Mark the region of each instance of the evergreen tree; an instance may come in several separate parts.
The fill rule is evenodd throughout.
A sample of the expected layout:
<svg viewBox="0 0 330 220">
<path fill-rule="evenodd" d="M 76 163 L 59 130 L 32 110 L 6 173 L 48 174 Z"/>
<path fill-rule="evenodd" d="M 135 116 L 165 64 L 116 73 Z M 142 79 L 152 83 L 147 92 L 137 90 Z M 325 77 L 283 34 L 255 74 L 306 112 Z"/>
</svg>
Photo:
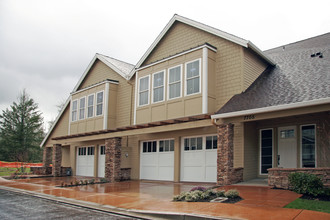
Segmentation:
<svg viewBox="0 0 330 220">
<path fill-rule="evenodd" d="M 1 160 L 24 162 L 38 162 L 42 160 L 42 150 L 39 146 L 44 136 L 43 125 L 43 120 L 41 112 L 39 112 L 37 103 L 23 90 L 18 99 L 18 102 L 13 102 L 9 109 L 3 110 L 0 116 L 0 146 Z"/>
</svg>

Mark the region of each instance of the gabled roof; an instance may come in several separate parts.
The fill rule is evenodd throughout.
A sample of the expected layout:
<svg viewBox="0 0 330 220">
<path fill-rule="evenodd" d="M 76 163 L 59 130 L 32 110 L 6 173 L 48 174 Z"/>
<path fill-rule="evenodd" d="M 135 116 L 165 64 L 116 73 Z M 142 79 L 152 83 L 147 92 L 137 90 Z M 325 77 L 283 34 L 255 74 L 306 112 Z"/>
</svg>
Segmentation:
<svg viewBox="0 0 330 220">
<path fill-rule="evenodd" d="M 254 111 L 258 112 L 267 109 L 273 111 L 289 107 L 301 107 L 305 105 L 330 103 L 330 33 L 286 45 L 269 50 L 264 52 L 277 63 L 276 67 L 269 68 L 243 93 L 234 96 L 211 118 L 220 118 L 220 115 L 224 116 L 232 115 L 241 111 L 241 113 Z"/>
<path fill-rule="evenodd" d="M 143 63 L 155 48 L 161 40 L 166 34 L 175 22 L 178 21 L 191 26 L 212 34 L 242 46 L 246 48 L 250 48 L 260 56 L 267 62 L 271 65 L 275 65 L 275 62 L 264 53 L 251 42 L 247 40 L 245 40 L 236 36 L 225 32 L 207 25 L 201 23 L 184 17 L 179 15 L 175 14 L 151 45 L 141 58 L 136 65 L 136 68 L 140 68 Z M 132 70 L 129 76 L 130 79 L 135 73 L 135 70 Z"/>
<path fill-rule="evenodd" d="M 89 72 L 93 65 L 96 61 L 97 59 L 101 61 L 110 68 L 112 69 L 121 76 L 125 79 L 127 80 L 128 78 L 129 73 L 134 69 L 134 65 L 125 62 L 97 53 L 93 58 L 84 72 L 76 85 L 73 90 L 72 93 L 76 92 Z M 45 137 L 42 142 L 40 146 L 42 147 L 55 127 L 62 114 L 63 114 L 70 102 L 70 96 L 69 96 L 64 105 L 61 111 L 56 118 L 54 123 L 53 124 Z"/>
</svg>

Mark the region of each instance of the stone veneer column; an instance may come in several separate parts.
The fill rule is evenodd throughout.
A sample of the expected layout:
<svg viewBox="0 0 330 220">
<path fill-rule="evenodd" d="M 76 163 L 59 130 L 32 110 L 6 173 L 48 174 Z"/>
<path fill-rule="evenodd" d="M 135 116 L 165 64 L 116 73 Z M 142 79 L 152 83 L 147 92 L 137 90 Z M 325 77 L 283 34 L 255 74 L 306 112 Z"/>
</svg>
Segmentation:
<svg viewBox="0 0 330 220">
<path fill-rule="evenodd" d="M 105 178 L 111 182 L 113 182 L 120 181 L 121 163 L 121 140 L 120 136 L 115 138 L 111 138 L 106 140 L 105 143 Z"/>
<path fill-rule="evenodd" d="M 49 167 L 52 162 L 52 148 L 50 147 L 44 147 L 43 152 L 43 167 L 45 168 Z"/>
<path fill-rule="evenodd" d="M 53 149 L 52 166 L 52 175 L 56 177 L 57 176 L 61 176 L 61 169 L 62 151 L 62 145 L 60 144 L 55 144 L 53 145 Z"/>
<path fill-rule="evenodd" d="M 218 139 L 217 160 L 217 184 L 220 185 L 228 185 L 232 184 L 231 178 L 233 174 L 232 172 L 234 172 L 233 165 L 233 143 L 234 129 L 234 125 L 232 124 L 222 124 L 217 126 L 218 130 Z"/>
</svg>

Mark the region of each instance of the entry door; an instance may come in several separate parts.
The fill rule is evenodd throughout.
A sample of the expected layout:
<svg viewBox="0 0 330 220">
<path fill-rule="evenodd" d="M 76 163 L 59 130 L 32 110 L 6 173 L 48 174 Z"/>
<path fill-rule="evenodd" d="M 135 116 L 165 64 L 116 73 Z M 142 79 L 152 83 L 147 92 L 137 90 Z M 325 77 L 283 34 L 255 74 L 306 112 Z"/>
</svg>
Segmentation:
<svg viewBox="0 0 330 220">
<path fill-rule="evenodd" d="M 289 127 L 280 127 L 278 130 L 278 167 L 289 168 L 297 168 L 297 141 L 296 128 L 295 126 L 291 126 Z"/>
<path fill-rule="evenodd" d="M 98 177 L 100 177 L 104 178 L 105 174 L 105 146 L 101 146 L 99 147 L 98 162 Z"/>
</svg>

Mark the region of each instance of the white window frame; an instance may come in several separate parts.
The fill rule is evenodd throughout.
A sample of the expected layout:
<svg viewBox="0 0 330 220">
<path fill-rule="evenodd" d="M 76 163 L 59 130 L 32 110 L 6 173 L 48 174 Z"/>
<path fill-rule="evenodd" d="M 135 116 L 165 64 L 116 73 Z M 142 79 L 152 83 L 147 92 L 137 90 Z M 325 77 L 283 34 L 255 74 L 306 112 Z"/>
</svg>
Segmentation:
<svg viewBox="0 0 330 220">
<path fill-rule="evenodd" d="M 152 98 L 151 96 L 152 103 L 157 103 L 165 101 L 165 86 L 166 84 L 165 79 L 166 71 L 165 69 L 160 71 L 159 71 L 152 74 Z M 156 74 L 161 74 L 159 73 L 163 73 L 163 85 L 161 86 L 155 87 L 154 84 L 154 78 Z M 154 90 L 162 87 L 163 89 L 163 98 L 162 100 L 154 101 Z"/>
<path fill-rule="evenodd" d="M 149 105 L 150 101 L 150 97 L 149 99 L 150 95 L 150 75 L 145 75 L 147 76 L 140 77 L 138 80 L 138 105 L 139 107 Z M 148 89 L 144 90 L 145 91 L 140 91 L 140 83 L 142 79 L 145 79 L 143 78 L 148 78 Z M 140 105 L 140 93 L 145 92 L 147 91 L 148 96 L 147 99 L 147 103 L 145 104 Z"/>
<path fill-rule="evenodd" d="M 87 98 L 87 118 L 91 118 L 94 117 L 95 107 L 95 93 L 88 95 Z M 89 97 L 90 97 L 93 96 L 93 105 L 89 105 Z M 89 110 L 90 106 L 92 109 L 92 116 L 89 116 Z"/>
<path fill-rule="evenodd" d="M 182 97 L 182 74 L 183 66 L 181 63 L 180 65 L 174 66 L 168 69 L 167 80 L 167 99 L 170 100 L 177 99 Z M 176 67 L 180 67 L 180 79 L 179 81 L 171 82 L 170 81 L 170 70 L 173 69 L 178 68 Z M 180 83 L 180 92 L 179 96 L 171 98 L 170 97 L 170 85 L 176 84 L 179 83 Z"/>
<path fill-rule="evenodd" d="M 201 89 L 202 91 L 201 84 L 202 79 L 201 75 L 202 77 L 201 70 L 201 58 L 199 58 L 194 60 L 193 60 L 185 63 L 185 85 L 184 92 L 185 96 L 189 96 L 199 94 L 201 94 Z M 191 63 L 195 62 L 198 61 L 199 63 L 199 75 L 188 79 L 187 76 L 187 65 Z M 187 94 L 187 81 L 190 79 L 196 78 L 198 77 L 199 79 L 199 91 L 191 94 Z"/>
<path fill-rule="evenodd" d="M 214 150 L 212 151 L 217 151 L 217 148 L 207 149 L 206 148 L 206 137 L 210 137 L 217 136 L 217 134 L 212 133 L 210 134 L 197 135 L 191 136 L 186 136 L 182 137 L 181 144 L 181 148 L 183 145 L 183 151 L 186 152 L 190 152 L 205 151 L 209 151 Z M 198 150 L 197 149 L 195 150 L 190 150 L 192 149 L 186 150 L 184 148 L 184 140 L 186 139 L 190 139 L 193 138 L 202 138 L 202 149 Z"/>
<path fill-rule="evenodd" d="M 72 100 L 71 103 L 72 104 L 71 107 L 71 122 L 74 122 L 78 120 L 78 111 L 79 107 L 78 104 L 78 99 L 74 99 L 76 100 Z M 73 109 L 73 103 L 76 102 L 77 102 L 76 107 L 77 105 L 76 111 L 75 109 L 76 114 L 76 118 L 74 121 L 72 115 L 74 110 Z"/>
<path fill-rule="evenodd" d="M 105 101 L 104 98 L 105 100 L 104 94 L 104 90 L 97 92 L 95 98 L 95 117 L 102 116 L 104 113 L 104 105 Z M 99 93 L 103 93 L 102 96 L 102 103 L 97 103 L 97 97 Z M 97 114 L 97 106 L 100 104 L 102 104 L 102 112 L 101 114 Z"/>
<path fill-rule="evenodd" d="M 259 132 L 259 175 L 268 175 L 268 173 L 262 173 L 262 169 L 261 165 L 262 167 L 261 148 L 262 141 L 261 136 L 261 132 L 265 130 L 271 130 L 272 132 L 272 158 L 271 156 L 272 162 L 271 161 L 272 167 L 273 169 L 274 165 L 274 159 L 275 155 L 274 142 L 275 137 L 274 134 L 274 129 L 272 128 L 263 128 L 265 129 L 260 129 Z"/>
<path fill-rule="evenodd" d="M 313 125 L 315 129 L 315 150 L 314 148 L 315 152 L 315 168 L 317 168 L 317 128 L 316 124 L 304 124 L 300 126 L 300 136 L 299 134 L 300 138 L 300 167 L 303 168 L 302 159 L 302 127 L 305 126 L 311 126 Z"/>
<path fill-rule="evenodd" d="M 78 120 L 82 120 L 86 119 L 86 96 L 79 98 L 79 109 L 78 107 L 79 111 L 79 116 Z M 85 100 L 84 103 L 84 108 L 81 108 L 81 100 L 84 99 Z M 81 110 L 84 110 L 83 118 L 81 118 Z"/>
<path fill-rule="evenodd" d="M 173 138 L 164 138 L 166 139 L 161 139 L 147 140 L 141 141 L 140 146 L 141 147 L 140 152 L 144 154 L 157 153 L 168 153 L 173 152 L 174 154 L 175 148 L 175 139 Z M 173 151 L 169 150 L 170 151 L 164 151 L 160 152 L 160 141 L 170 141 L 173 140 L 174 142 L 174 146 L 172 147 L 174 147 Z M 146 142 L 156 142 L 156 150 L 155 152 L 151 151 L 153 152 L 143 152 L 143 143 L 145 143 Z"/>
</svg>

